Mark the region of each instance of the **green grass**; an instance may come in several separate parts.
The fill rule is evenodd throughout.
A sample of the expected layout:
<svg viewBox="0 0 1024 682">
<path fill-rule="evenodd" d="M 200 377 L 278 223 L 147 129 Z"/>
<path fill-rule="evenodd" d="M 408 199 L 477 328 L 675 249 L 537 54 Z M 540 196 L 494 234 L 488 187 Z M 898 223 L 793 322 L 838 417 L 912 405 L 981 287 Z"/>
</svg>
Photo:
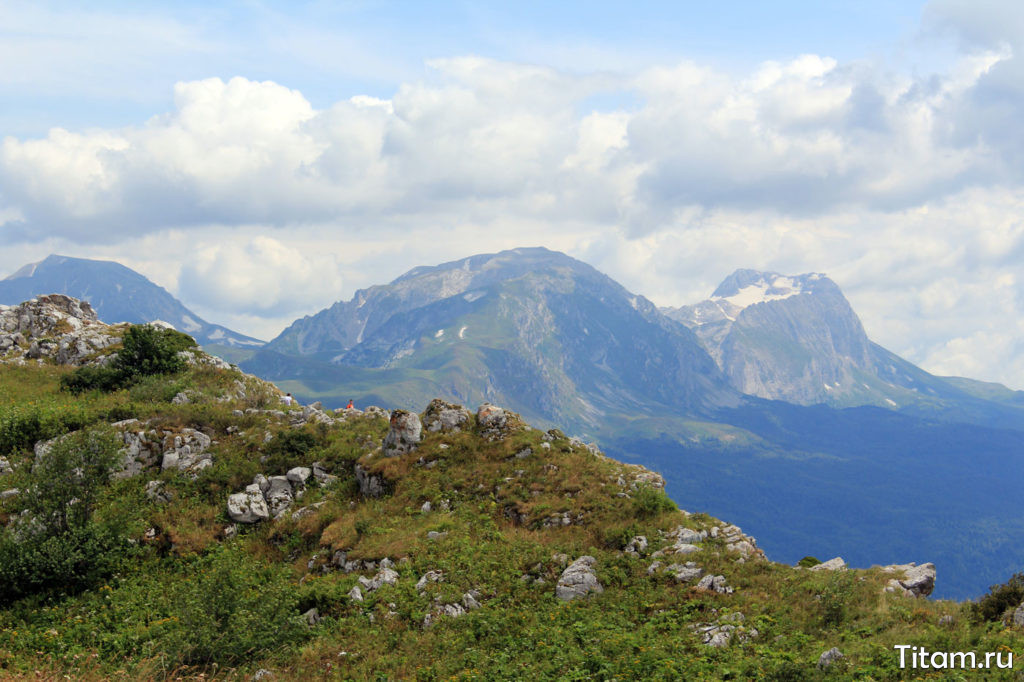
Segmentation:
<svg viewBox="0 0 1024 682">
<path fill-rule="evenodd" d="M 9 424 L 34 409 L 48 432 L 110 421 L 124 413 L 149 421 L 153 430 L 201 429 L 213 438 L 214 465 L 195 477 L 153 469 L 136 478 L 111 482 L 97 499 L 97 521 L 118 519 L 134 541 L 123 550 L 128 560 L 96 587 L 74 595 L 52 589 L 0 607 L 0 677 L 35 676 L 50 679 L 248 679 L 259 668 L 271 669 L 279 679 L 547 680 L 720 679 L 904 679 L 893 645 L 910 644 L 945 651 L 1023 650 L 1024 636 L 993 621 L 976 621 L 968 604 L 901 598 L 881 591 L 889 577 L 877 571 L 816 572 L 740 557 L 712 538 L 687 557 L 736 588 L 732 596 L 700 592 L 661 573 L 647 574 L 653 558 L 631 556 L 621 551 L 632 536 L 645 535 L 651 543 L 648 554 L 670 542 L 658 538 L 680 525 L 704 530 L 720 523 L 704 514 L 686 516 L 656 490 L 630 487 L 638 469 L 575 447 L 565 438 L 522 427 L 495 441 L 476 433 L 428 434 L 417 450 L 400 458 L 383 458 L 377 449 L 388 427 L 382 418 L 354 418 L 333 426 L 307 425 L 297 428 L 265 414 L 234 414 L 249 407 L 279 407 L 275 390 L 236 372 L 194 368 L 180 374 L 145 380 L 129 390 L 72 397 L 59 391 L 60 369 L 2 367 L 0 371 L 0 421 Z M 240 527 L 236 539 L 226 540 L 225 500 L 259 473 L 273 475 L 318 461 L 339 479 L 327 489 L 311 484 L 297 506 L 325 503 L 309 516 Z M 565 604 L 553 592 L 563 566 L 553 555 L 593 555 L 604 593 Z M 349 560 L 395 560 L 400 579 L 354 603 L 347 596 L 361 574 L 329 569 L 336 550 L 346 551 Z M 721 649 L 703 646 L 690 629 L 696 624 L 716 622 L 740 611 L 759 637 Z M 455 603 L 470 589 L 479 591 L 482 609 L 422 627 L 436 603 Z M 354 475 L 355 463 L 388 481 L 389 494 L 373 500 L 360 497 Z M 31 443 L 20 443 L 6 451 L 17 469 L 11 481 L 25 480 L 32 463 Z M 817 656 L 835 645 L 847 656 L 827 674 L 816 670 Z M 170 502 L 150 501 L 143 490 L 150 479 L 163 480 Z M 445 579 L 419 592 L 413 586 L 429 570 L 443 571 Z M 17 497 L 2 503 L 0 520 L 21 513 Z M 310 629 L 298 617 L 315 607 L 324 620 Z M 567 512 L 575 522 L 547 528 L 545 520 Z M 192 402 L 176 406 L 169 401 L 182 391 Z M 434 541 L 426 538 L 429 531 L 446 533 Z M 435 511 L 420 511 L 427 500 Z"/>
</svg>

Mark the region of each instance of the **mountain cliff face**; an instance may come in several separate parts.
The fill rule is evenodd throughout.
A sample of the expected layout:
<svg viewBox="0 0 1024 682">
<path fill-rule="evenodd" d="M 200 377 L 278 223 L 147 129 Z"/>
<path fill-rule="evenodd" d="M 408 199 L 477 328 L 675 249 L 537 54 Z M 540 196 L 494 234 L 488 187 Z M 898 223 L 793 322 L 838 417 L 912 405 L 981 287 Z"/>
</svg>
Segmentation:
<svg viewBox="0 0 1024 682">
<path fill-rule="evenodd" d="M 268 351 L 326 359 L 336 366 L 429 373 L 444 394 L 467 403 L 482 400 L 501 401 L 533 417 L 565 423 L 591 423 L 606 412 L 667 410 L 696 412 L 738 402 L 738 397 L 689 329 L 661 315 L 652 303 L 632 293 L 586 264 L 559 253 L 537 248 L 483 255 L 427 268 L 416 268 L 387 285 L 358 291 L 353 299 L 296 322 L 266 346 Z M 257 372 L 260 358 L 245 365 Z"/>
<path fill-rule="evenodd" d="M 219 325 L 208 323 L 191 311 L 164 289 L 138 273 L 116 262 L 92 260 L 51 255 L 42 261 L 24 266 L 12 275 L 0 281 L 0 304 L 15 305 L 37 296 L 55 293 L 67 295 L 90 302 L 103 322 L 114 323 L 119 322 L 142 323 L 161 320 L 190 335 L 200 344 L 214 344 L 247 348 L 254 348 L 264 345 L 262 341 L 238 333 Z"/>
<path fill-rule="evenodd" d="M 735 388 L 751 395 L 803 404 L 844 402 L 845 397 L 860 393 L 860 375 L 871 371 L 873 362 L 871 345 L 858 318 L 837 286 L 826 277 L 815 273 L 792 277 L 740 269 L 725 280 L 708 300 L 696 305 L 666 311 L 669 316 L 692 327 Z"/>
<path fill-rule="evenodd" d="M 839 287 L 825 275 L 814 273 L 792 276 L 752 270 L 738 270 L 723 281 L 708 300 L 679 308 L 665 308 L 662 312 L 692 329 L 734 388 L 748 395 L 806 405 L 822 403 L 839 407 L 870 405 L 936 416 L 962 413 L 965 421 L 1002 426 L 1013 425 L 1022 415 L 1011 400 L 999 405 L 988 396 L 969 390 L 970 382 L 943 379 L 930 374 L 872 342 Z"/>
</svg>

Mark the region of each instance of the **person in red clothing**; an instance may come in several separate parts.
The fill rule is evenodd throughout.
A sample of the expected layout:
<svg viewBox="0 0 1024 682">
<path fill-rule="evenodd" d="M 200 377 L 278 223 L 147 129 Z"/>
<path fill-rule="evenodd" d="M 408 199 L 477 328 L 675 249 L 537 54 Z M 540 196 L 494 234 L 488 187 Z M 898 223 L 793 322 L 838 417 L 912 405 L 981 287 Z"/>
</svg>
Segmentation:
<svg viewBox="0 0 1024 682">
<path fill-rule="evenodd" d="M 346 407 L 346 409 L 354 409 L 354 403 L 352 399 L 350 399 Z"/>
</svg>

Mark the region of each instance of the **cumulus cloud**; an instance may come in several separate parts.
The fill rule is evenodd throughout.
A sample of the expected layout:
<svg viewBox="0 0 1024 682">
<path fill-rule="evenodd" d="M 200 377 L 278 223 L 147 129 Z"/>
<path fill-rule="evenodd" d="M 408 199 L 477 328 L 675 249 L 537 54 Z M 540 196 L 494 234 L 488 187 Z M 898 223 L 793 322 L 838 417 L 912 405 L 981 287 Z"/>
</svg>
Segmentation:
<svg viewBox="0 0 1024 682">
<path fill-rule="evenodd" d="M 339 265 L 333 257 L 315 250 L 303 251 L 266 236 L 257 236 L 245 242 L 209 245 L 200 243 L 181 269 L 177 290 L 186 299 L 203 301 L 205 306 L 217 309 L 230 309 L 240 313 L 268 316 L 279 316 L 304 307 L 312 300 L 332 302 L 337 299 L 342 287 Z"/>
<path fill-rule="evenodd" d="M 45 139 L 5 139 L 0 150 L 0 179 L 5 207 L 20 210 L 26 226 L 47 225 L 47 231 L 83 241 L 113 240 L 142 231 L 210 224 L 275 224 L 444 212 L 456 207 L 482 216 L 500 211 L 553 219 L 584 218 L 606 227 L 625 223 L 636 235 L 673 223 L 681 212 L 722 208 L 769 209 L 793 215 L 817 215 L 843 208 L 897 209 L 918 205 L 988 180 L 1008 162 L 990 145 L 969 143 L 961 122 L 963 99 L 1006 59 L 988 52 L 968 57 L 955 74 L 917 81 L 809 54 L 785 63 L 768 62 L 742 79 L 689 63 L 623 76 L 561 73 L 552 69 L 468 57 L 433 61 L 430 78 L 402 85 L 389 100 L 357 96 L 318 111 L 299 92 L 271 82 L 210 79 L 177 84 L 172 111 L 135 128 L 75 133 L 55 128 Z M 584 109 L 594 95 L 627 92 L 641 103 L 634 111 Z M 7 229 L 8 241 L 33 231 Z"/>
<path fill-rule="evenodd" d="M 1001 30 L 994 8 L 963 30 L 964 54 L 947 72 L 914 76 L 812 54 L 765 64 L 738 76 L 690 61 L 623 74 L 577 73 L 471 57 L 431 61 L 425 78 L 403 84 L 388 98 L 357 95 L 318 109 L 299 91 L 274 82 L 210 79 L 178 83 L 171 110 L 134 127 L 76 132 L 54 128 L 44 139 L 6 138 L 0 148 L 0 238 L 8 254 L 62 250 L 122 252 L 127 263 L 157 242 L 166 245 L 165 263 L 151 263 L 175 292 L 213 321 L 237 320 L 240 330 L 271 337 L 269 327 L 351 295 L 353 288 L 384 282 L 411 267 L 514 246 L 542 244 L 582 257 L 661 305 L 679 305 L 704 298 L 733 268 L 752 267 L 788 272 L 826 271 L 844 288 L 874 339 L 928 368 L 1024 384 L 1016 319 L 1024 317 L 1024 283 L 1014 274 L 1024 254 L 1024 142 L 1017 124 L 1024 104 L 1017 32 Z M 934 25 L 961 25 L 956 2 L 934 4 Z"/>
</svg>

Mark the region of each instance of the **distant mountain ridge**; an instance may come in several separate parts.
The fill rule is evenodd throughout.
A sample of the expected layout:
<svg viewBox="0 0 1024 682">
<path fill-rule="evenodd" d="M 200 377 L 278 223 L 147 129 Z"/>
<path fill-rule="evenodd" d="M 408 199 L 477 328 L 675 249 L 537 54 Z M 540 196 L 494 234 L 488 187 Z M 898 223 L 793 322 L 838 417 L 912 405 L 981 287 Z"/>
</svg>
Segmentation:
<svg viewBox="0 0 1024 682">
<path fill-rule="evenodd" d="M 412 270 L 389 283 L 356 292 L 350 301 L 339 302 L 315 315 L 298 320 L 267 345 L 264 352 L 242 364 L 255 372 L 273 369 L 272 376 L 287 378 L 287 355 L 318 359 L 338 368 L 365 368 L 405 372 L 408 378 L 430 373 L 431 390 L 468 403 L 482 400 L 501 401 L 539 420 L 574 424 L 583 429 L 601 415 L 626 410 L 645 412 L 686 409 L 696 413 L 715 407 L 740 401 L 689 329 L 661 315 L 650 301 L 634 294 L 585 263 L 543 248 L 521 248 Z"/>
<path fill-rule="evenodd" d="M 734 387 L 745 394 L 804 405 L 823 403 L 837 407 L 872 405 L 930 416 L 962 409 L 968 421 L 1002 426 L 1017 419 L 1024 423 L 1024 411 L 1006 411 L 995 402 L 1011 408 L 1024 405 L 1024 401 L 1014 403 L 1011 390 L 980 386 L 977 382 L 936 377 L 869 340 L 860 320 L 837 285 L 822 273 L 811 273 L 793 276 L 743 269 L 727 277 L 708 300 L 677 308 L 662 308 L 662 312 L 692 329 Z M 981 416 L 978 411 L 991 413 L 991 418 Z"/>
<path fill-rule="evenodd" d="M 214 344 L 244 348 L 256 348 L 263 345 L 263 341 L 235 332 L 225 327 L 207 322 L 186 307 L 168 292 L 138 273 L 116 262 L 75 258 L 51 254 L 42 261 L 25 265 L 7 278 L 0 280 L 0 304 L 14 305 L 40 295 L 58 293 L 89 301 L 103 321 L 109 323 L 122 322 L 141 323 L 161 320 L 194 337 L 199 344 Z"/>
</svg>

